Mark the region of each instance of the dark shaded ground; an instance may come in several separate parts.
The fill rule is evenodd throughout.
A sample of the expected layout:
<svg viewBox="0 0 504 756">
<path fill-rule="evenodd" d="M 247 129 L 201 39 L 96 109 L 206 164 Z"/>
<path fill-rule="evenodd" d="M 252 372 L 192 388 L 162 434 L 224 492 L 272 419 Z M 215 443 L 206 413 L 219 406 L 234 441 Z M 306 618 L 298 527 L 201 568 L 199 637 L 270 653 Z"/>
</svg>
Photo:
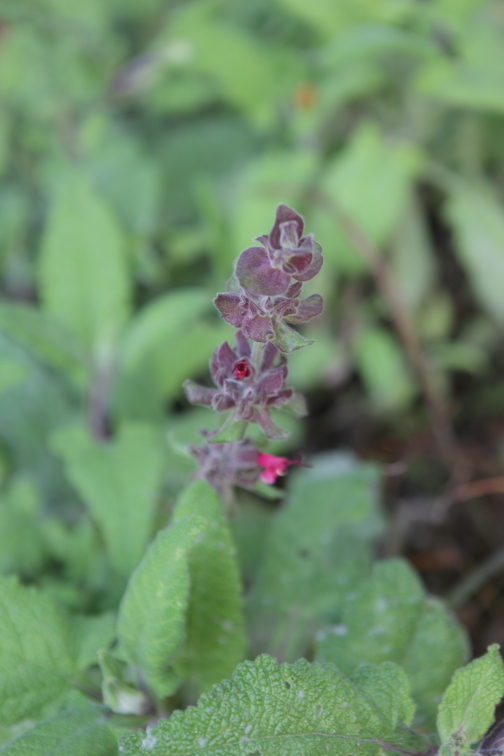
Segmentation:
<svg viewBox="0 0 504 756">
<path fill-rule="evenodd" d="M 430 591 L 448 600 L 470 633 L 475 655 L 481 655 L 490 643 L 504 643 L 504 476 L 502 466 L 502 453 L 504 438 L 504 410 L 498 406 L 504 397 L 501 381 L 496 375 L 483 386 L 475 380 L 454 379 L 453 394 L 457 420 L 454 424 L 458 453 L 462 456 L 467 482 L 455 486 L 451 481 L 451 471 L 441 459 L 422 410 L 421 401 L 412 416 L 387 423 L 373 417 L 365 405 L 361 389 L 354 380 L 335 392 L 318 392 L 308 397 L 310 406 L 306 443 L 303 451 L 308 454 L 329 449 L 351 449 L 362 459 L 379 462 L 384 471 L 383 495 L 384 507 L 390 517 L 388 537 L 381 547 L 383 555 L 405 555 L 419 572 Z"/>
<path fill-rule="evenodd" d="M 379 462 L 384 469 L 383 502 L 390 519 L 388 536 L 380 549 L 385 556 L 402 555 L 409 559 L 421 575 L 428 589 L 448 601 L 470 633 L 475 656 L 482 654 L 490 643 L 504 643 L 504 357 L 497 348 L 492 353 L 487 371 L 478 377 L 459 371 L 451 374 L 447 412 L 452 426 L 462 477 L 456 484 L 453 479 L 453 469 L 443 461 L 430 428 L 424 400 L 420 398 L 409 413 L 392 418 L 379 419 L 370 412 L 362 386 L 355 377 L 335 390 L 318 391 L 308 397 L 310 411 L 307 422 L 307 439 L 304 451 L 308 454 L 329 449 L 351 449 L 362 459 Z M 441 286 L 450 296 L 454 310 L 452 338 L 456 338 L 481 310 L 474 299 L 464 273 L 452 250 L 451 240 L 439 212 L 439 196 L 423 191 L 422 200 L 429 214 L 431 235 L 435 245 Z"/>
</svg>

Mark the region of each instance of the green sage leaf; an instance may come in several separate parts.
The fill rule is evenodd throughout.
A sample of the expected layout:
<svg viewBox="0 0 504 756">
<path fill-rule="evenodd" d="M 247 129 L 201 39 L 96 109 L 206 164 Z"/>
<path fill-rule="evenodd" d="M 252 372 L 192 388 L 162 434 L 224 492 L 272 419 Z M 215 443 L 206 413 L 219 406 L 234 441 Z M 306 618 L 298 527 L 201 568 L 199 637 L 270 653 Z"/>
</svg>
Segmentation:
<svg viewBox="0 0 504 756">
<path fill-rule="evenodd" d="M 200 535 L 189 556 L 189 568 L 191 588 L 186 625 L 186 638 L 176 657 L 174 668 L 197 694 L 208 689 L 215 683 L 231 675 L 236 666 L 245 657 L 245 638 L 241 587 L 232 536 L 222 511 L 222 506 L 212 488 L 206 482 L 198 481 L 188 488 L 177 503 L 173 518 L 174 523 L 186 517 L 199 516 L 205 523 L 205 529 Z"/>
</svg>

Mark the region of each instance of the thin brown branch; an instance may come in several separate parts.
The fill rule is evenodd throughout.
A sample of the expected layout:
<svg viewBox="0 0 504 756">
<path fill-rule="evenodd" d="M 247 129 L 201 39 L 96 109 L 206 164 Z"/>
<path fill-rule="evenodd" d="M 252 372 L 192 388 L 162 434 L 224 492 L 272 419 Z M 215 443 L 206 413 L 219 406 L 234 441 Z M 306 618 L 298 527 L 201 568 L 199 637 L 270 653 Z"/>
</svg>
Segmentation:
<svg viewBox="0 0 504 756">
<path fill-rule="evenodd" d="M 460 501 L 464 501 L 490 494 L 504 494 L 504 476 L 498 476 L 496 477 L 488 478 L 475 481 L 458 486 L 447 493 L 446 497 L 447 503 L 451 504 Z"/>
<path fill-rule="evenodd" d="M 443 459 L 453 470 L 453 477 L 457 480 L 463 479 L 461 459 L 452 430 L 445 403 L 439 393 L 410 315 L 402 301 L 401 296 L 384 258 L 379 249 L 363 230 L 335 200 L 324 195 L 317 194 L 316 198 L 330 213 L 339 227 L 371 270 L 377 287 L 389 306 L 394 327 L 405 351 L 408 360 L 416 376 L 426 404 L 432 430 L 439 452 Z"/>
</svg>

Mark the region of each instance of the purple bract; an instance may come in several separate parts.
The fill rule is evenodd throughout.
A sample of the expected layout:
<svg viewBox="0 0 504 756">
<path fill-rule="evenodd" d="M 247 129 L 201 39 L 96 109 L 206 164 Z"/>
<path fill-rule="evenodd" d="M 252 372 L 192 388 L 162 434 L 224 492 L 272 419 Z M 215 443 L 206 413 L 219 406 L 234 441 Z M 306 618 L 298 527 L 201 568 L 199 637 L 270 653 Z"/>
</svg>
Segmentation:
<svg viewBox="0 0 504 756">
<path fill-rule="evenodd" d="M 289 403 L 294 397 L 293 390 L 284 386 L 287 375 L 286 359 L 281 355 L 273 344 L 268 343 L 263 349 L 258 367 L 252 364 L 250 346 L 242 331 L 238 331 L 236 337 L 236 346 L 234 351 L 226 341 L 214 351 L 209 367 L 217 389 L 208 388 L 190 381 L 183 383 L 188 400 L 193 404 L 207 406 L 218 412 L 234 410 L 233 420 L 258 423 L 268 438 L 283 438 L 285 434 L 275 424 L 270 415 L 271 408 L 279 408 Z"/>
<path fill-rule="evenodd" d="M 323 262 L 320 245 L 315 242 L 312 235 L 303 236 L 304 222 L 300 215 L 285 205 L 278 205 L 275 222 L 269 234 L 257 237 L 263 246 L 249 247 L 242 252 L 235 265 L 235 277 L 231 280 L 228 293 L 219 293 L 213 302 L 225 320 L 233 326 L 241 329 L 246 338 L 263 343 L 270 341 L 283 352 L 288 352 L 307 344 L 305 340 L 296 338 L 296 334 L 288 325 L 303 323 L 320 314 L 324 308 L 321 295 L 314 294 L 303 300 L 299 299 L 303 282 L 313 278 L 319 271 Z"/>
<path fill-rule="evenodd" d="M 200 447 L 190 446 L 189 450 L 198 462 L 198 477 L 205 480 L 217 490 L 225 500 L 230 500 L 232 496 L 232 486 L 237 485 L 243 488 L 252 489 L 258 481 L 263 470 L 258 461 L 258 451 L 249 439 L 232 443 L 206 443 Z"/>
</svg>

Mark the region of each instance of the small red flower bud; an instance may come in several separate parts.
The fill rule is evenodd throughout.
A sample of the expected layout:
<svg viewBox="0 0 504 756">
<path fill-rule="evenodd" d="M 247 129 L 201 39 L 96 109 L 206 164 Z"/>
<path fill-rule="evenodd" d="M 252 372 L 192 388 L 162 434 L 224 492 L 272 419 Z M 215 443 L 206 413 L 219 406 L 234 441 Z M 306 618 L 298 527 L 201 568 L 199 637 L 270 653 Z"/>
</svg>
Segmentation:
<svg viewBox="0 0 504 756">
<path fill-rule="evenodd" d="M 234 375 L 237 380 L 241 380 L 250 376 L 251 372 L 250 366 L 247 360 L 241 360 L 235 364 L 233 370 Z"/>
</svg>

